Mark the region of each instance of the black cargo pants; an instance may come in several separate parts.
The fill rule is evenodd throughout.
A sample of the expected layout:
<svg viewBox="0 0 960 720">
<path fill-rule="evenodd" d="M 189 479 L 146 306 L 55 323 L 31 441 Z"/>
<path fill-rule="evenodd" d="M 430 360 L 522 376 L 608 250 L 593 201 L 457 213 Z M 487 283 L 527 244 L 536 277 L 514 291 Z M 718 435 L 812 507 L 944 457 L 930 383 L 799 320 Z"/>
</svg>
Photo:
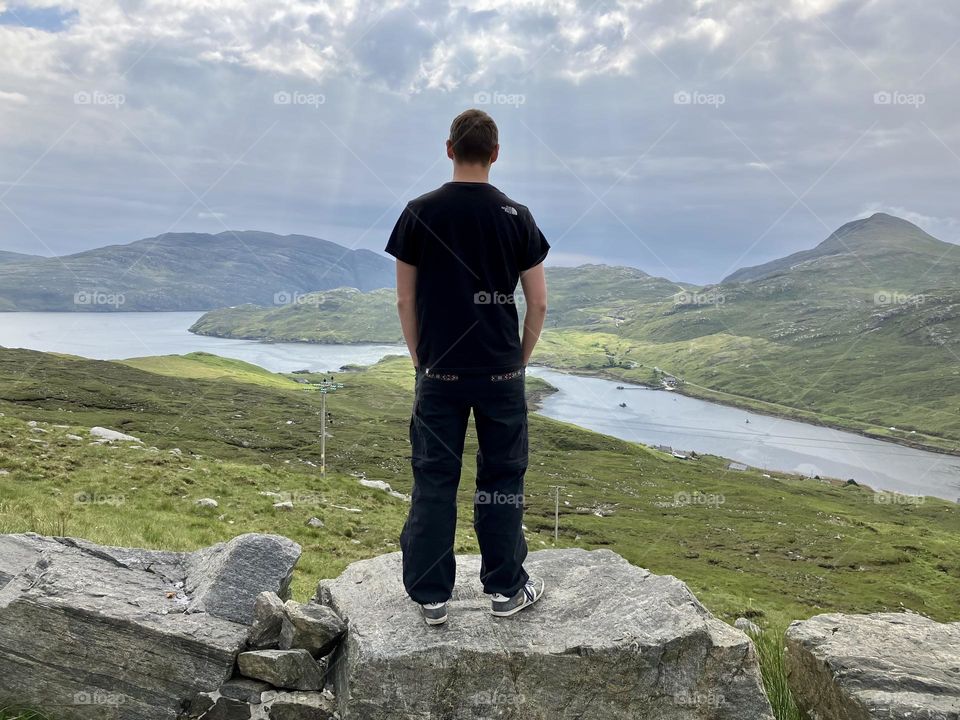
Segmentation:
<svg viewBox="0 0 960 720">
<path fill-rule="evenodd" d="M 524 478 L 528 463 L 528 432 L 524 369 L 495 375 L 453 374 L 436 371 L 418 371 L 410 430 L 414 482 L 410 511 L 401 535 L 404 585 L 409 596 L 418 603 L 444 602 L 451 598 L 456 574 L 454 544 L 457 515 L 457 497 L 468 417 L 473 410 L 478 441 L 476 489 L 474 497 L 474 527 L 482 555 L 481 580 L 485 592 L 514 596 L 529 579 L 522 566 L 528 552 L 522 529 Z"/>
</svg>

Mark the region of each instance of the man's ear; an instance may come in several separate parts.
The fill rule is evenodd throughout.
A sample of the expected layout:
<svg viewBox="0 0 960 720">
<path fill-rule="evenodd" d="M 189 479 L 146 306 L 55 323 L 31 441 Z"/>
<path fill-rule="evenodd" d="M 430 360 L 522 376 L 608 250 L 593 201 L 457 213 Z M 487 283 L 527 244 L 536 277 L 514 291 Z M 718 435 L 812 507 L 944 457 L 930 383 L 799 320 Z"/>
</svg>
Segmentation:
<svg viewBox="0 0 960 720">
<path fill-rule="evenodd" d="M 497 161 L 499 154 L 500 146 L 501 145 L 497 144 L 491 156 L 490 160 L 490 164 L 492 164 Z"/>
<path fill-rule="evenodd" d="M 455 155 L 453 149 L 453 142 L 449 138 L 446 142 L 447 157 L 452 160 L 455 160 Z"/>
</svg>

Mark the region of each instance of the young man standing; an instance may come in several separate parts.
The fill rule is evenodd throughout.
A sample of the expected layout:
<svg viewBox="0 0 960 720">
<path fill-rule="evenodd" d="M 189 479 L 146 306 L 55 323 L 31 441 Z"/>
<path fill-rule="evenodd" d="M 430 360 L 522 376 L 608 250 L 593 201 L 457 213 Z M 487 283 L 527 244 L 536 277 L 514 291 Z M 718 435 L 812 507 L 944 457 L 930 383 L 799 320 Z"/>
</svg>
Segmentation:
<svg viewBox="0 0 960 720">
<path fill-rule="evenodd" d="M 479 110 L 467 110 L 454 119 L 446 145 L 454 169 L 453 180 L 409 203 L 399 218 L 385 250 L 397 259 L 397 301 L 402 330 L 416 370 L 415 400 L 410 427 L 414 483 L 411 508 L 401 536 L 404 585 L 411 599 L 420 604 L 425 621 L 432 625 L 444 624 L 455 578 L 454 541 L 457 517 L 456 499 L 469 414 L 473 411 L 478 441 L 474 526 L 482 556 L 481 579 L 485 592 L 492 595 L 492 614 L 507 617 L 538 601 L 544 590 L 543 580 L 529 577 L 522 566 L 528 552 L 522 528 L 524 476 L 528 463 L 528 442 L 525 370 L 543 326 L 547 305 L 543 261 L 550 247 L 528 210 L 489 184 L 489 169 L 499 155 L 498 130 L 491 116 Z M 513 295 L 519 281 L 523 288 L 526 307 L 522 339 Z"/>
</svg>

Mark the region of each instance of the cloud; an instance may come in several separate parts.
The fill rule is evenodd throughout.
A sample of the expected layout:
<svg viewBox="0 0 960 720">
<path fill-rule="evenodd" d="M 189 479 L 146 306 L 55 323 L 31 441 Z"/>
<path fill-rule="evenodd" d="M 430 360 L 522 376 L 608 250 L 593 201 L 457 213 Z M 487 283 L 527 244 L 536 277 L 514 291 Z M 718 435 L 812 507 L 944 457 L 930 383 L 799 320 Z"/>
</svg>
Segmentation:
<svg viewBox="0 0 960 720">
<path fill-rule="evenodd" d="M 30 99 L 24 94 L 17 92 L 7 92 L 0 90 L 0 103 L 7 102 L 7 103 L 26 104 Z"/>
<path fill-rule="evenodd" d="M 494 169 L 494 183 L 532 208 L 561 258 L 615 259 L 670 278 L 700 282 L 720 279 L 732 263 L 754 264 L 810 246 L 878 200 L 926 219 L 929 231 L 954 239 L 952 193 L 960 159 L 960 102 L 954 73 L 960 22 L 949 0 L 930 0 L 905 13 L 895 0 L 598 0 L 217 0 L 142 0 L 134 5 L 113 0 L 30 0 L 15 7 L 51 8 L 68 21 L 0 23 L 0 180 L 2 249 L 37 251 L 38 240 L 59 253 L 177 230 L 220 228 L 228 216 L 233 226 L 284 232 L 321 233 L 342 244 L 380 249 L 402 203 L 449 178 L 443 143 L 452 116 L 476 104 L 492 113 L 501 127 L 502 156 Z M 924 105 L 874 102 L 881 90 L 924 95 Z"/>
</svg>

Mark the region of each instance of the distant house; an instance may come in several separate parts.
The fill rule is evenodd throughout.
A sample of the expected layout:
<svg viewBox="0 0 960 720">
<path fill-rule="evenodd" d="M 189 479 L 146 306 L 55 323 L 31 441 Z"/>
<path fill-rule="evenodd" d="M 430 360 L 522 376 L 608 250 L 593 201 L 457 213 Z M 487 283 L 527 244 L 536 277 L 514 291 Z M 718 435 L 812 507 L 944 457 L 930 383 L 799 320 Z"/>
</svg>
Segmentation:
<svg viewBox="0 0 960 720">
<path fill-rule="evenodd" d="M 668 454 L 672 454 L 673 450 L 671 446 L 663 445 L 657 445 L 653 447 L 656 448 L 655 449 Z"/>
<path fill-rule="evenodd" d="M 731 462 L 727 467 L 728 470 L 739 471 L 746 471 L 748 468 L 748 466 L 742 463 L 735 462 Z"/>
</svg>

